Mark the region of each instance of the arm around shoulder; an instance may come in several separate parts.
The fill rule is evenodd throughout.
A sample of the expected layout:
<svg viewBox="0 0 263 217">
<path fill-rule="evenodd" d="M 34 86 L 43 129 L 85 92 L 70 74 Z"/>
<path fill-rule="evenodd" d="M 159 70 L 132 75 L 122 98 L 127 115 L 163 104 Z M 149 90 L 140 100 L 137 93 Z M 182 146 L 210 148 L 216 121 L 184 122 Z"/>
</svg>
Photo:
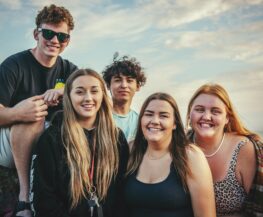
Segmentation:
<svg viewBox="0 0 263 217">
<path fill-rule="evenodd" d="M 194 215 L 196 217 L 216 217 L 215 199 L 214 194 L 213 184 L 211 172 L 207 161 L 203 153 L 199 148 L 194 145 L 189 146 L 187 149 L 188 165 L 191 171 L 192 175 L 187 177 L 187 183 L 191 198 Z"/>
</svg>

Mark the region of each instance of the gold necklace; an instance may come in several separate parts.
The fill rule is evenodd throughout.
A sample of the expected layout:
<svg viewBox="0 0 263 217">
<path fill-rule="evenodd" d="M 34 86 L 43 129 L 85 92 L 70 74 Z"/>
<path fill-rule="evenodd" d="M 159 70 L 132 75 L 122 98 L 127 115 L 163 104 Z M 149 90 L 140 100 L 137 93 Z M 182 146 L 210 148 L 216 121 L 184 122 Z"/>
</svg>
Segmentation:
<svg viewBox="0 0 263 217">
<path fill-rule="evenodd" d="M 221 148 L 224 141 L 225 135 L 225 133 L 224 133 L 221 141 L 218 147 L 215 151 L 216 152 L 212 152 L 214 153 L 208 155 L 204 153 L 205 157 L 208 158 L 212 157 L 217 154 L 217 153 Z M 197 144 L 195 140 L 195 135 L 193 138 L 193 142 L 196 144 Z"/>
</svg>

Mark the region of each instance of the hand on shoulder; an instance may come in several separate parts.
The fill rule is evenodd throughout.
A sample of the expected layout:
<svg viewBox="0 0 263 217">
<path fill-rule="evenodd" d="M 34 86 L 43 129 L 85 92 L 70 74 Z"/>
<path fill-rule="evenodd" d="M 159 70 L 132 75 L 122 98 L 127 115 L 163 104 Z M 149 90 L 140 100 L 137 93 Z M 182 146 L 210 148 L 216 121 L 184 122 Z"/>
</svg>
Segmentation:
<svg viewBox="0 0 263 217">
<path fill-rule="evenodd" d="M 45 102 L 48 106 L 57 106 L 59 103 L 59 101 L 63 95 L 64 89 L 64 87 L 57 89 L 50 89 L 48 90 L 42 95 Z"/>
</svg>

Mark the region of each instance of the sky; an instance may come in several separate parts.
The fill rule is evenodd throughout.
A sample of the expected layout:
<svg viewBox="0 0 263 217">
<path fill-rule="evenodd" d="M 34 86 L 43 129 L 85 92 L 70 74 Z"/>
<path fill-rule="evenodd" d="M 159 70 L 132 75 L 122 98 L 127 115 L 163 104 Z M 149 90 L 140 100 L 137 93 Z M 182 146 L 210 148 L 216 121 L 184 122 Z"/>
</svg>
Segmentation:
<svg viewBox="0 0 263 217">
<path fill-rule="evenodd" d="M 120 56 L 126 55 L 136 58 L 144 69 L 147 77 L 147 82 L 135 96 L 132 105 L 137 112 L 147 96 L 158 91 L 166 92 L 170 94 L 176 99 L 184 122 L 188 103 L 192 95 L 197 88 L 207 82 L 217 83 L 225 87 L 229 94 L 234 106 L 245 126 L 251 130 L 259 132 L 263 132 L 263 15 L 263 0 L 132 0 L 128 1 L 120 0 L 76 0 L 72 1 L 60 0 L 0 0 L 0 63 L 9 56 L 17 52 L 35 47 L 36 43 L 33 37 L 33 31 L 35 27 L 35 18 L 39 10 L 52 3 L 68 8 L 74 17 L 75 27 L 71 34 L 70 44 L 61 55 L 82 68 L 91 68 L 101 73 L 105 66 L 112 63 L 114 53 L 118 52 Z"/>
</svg>

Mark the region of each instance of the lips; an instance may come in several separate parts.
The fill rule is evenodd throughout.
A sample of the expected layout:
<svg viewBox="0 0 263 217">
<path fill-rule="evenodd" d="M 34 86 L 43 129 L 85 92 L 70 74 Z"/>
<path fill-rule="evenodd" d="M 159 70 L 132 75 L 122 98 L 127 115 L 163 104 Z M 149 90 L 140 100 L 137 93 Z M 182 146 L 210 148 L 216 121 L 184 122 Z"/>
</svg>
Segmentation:
<svg viewBox="0 0 263 217">
<path fill-rule="evenodd" d="M 59 46 L 51 45 L 47 45 L 47 47 L 53 49 L 51 48 L 55 49 L 59 49 L 61 47 Z"/>
<path fill-rule="evenodd" d="M 129 92 L 127 91 L 120 91 L 117 93 L 122 94 L 129 94 Z"/>
<path fill-rule="evenodd" d="M 205 122 L 204 124 L 204 122 L 200 122 L 199 125 L 201 128 L 210 128 L 214 127 L 214 124 Z"/>
<path fill-rule="evenodd" d="M 163 131 L 163 129 L 159 128 L 151 127 L 147 127 L 147 130 L 151 132 L 156 132 Z"/>
<path fill-rule="evenodd" d="M 85 104 L 81 105 L 81 107 L 87 110 L 93 109 L 92 108 L 96 105 L 92 104 Z"/>
</svg>

